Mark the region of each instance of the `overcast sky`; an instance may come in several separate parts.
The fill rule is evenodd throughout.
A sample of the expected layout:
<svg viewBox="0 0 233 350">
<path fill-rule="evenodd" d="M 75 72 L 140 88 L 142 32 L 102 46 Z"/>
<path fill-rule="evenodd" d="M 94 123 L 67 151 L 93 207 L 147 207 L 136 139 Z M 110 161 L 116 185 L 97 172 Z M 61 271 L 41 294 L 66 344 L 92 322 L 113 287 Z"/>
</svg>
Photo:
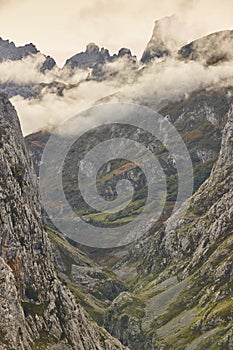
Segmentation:
<svg viewBox="0 0 233 350">
<path fill-rule="evenodd" d="M 18 45 L 33 42 L 43 53 L 52 55 L 61 66 L 65 59 L 78 52 L 85 50 L 86 44 L 92 42 L 109 49 L 111 53 L 116 52 L 122 47 L 130 47 L 133 53 L 140 56 L 151 35 L 155 20 L 168 15 L 176 14 L 188 23 L 187 41 L 191 40 L 214 31 L 225 29 L 233 29 L 233 0 L 106 0 L 68 0 L 64 1 L 56 0 L 0 0 L 0 36 L 5 39 L 10 39 Z"/>
</svg>

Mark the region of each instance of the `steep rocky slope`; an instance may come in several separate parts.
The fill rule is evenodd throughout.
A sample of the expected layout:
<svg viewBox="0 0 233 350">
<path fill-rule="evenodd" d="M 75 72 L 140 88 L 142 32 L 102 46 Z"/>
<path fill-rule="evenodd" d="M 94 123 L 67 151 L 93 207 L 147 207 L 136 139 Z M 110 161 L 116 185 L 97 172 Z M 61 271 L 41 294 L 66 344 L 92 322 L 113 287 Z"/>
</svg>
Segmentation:
<svg viewBox="0 0 233 350">
<path fill-rule="evenodd" d="M 167 105 L 160 111 L 174 124 L 185 140 L 193 161 L 195 176 L 195 194 L 186 215 L 180 218 L 173 217 L 165 224 L 166 215 L 152 231 L 138 242 L 121 249 L 105 251 L 84 249 L 104 266 L 113 270 L 124 282 L 126 291 L 121 292 L 119 288 L 111 305 L 104 300 L 105 312 L 101 313 L 99 307 L 102 302 L 98 288 L 98 279 L 94 284 L 91 292 L 95 299 L 88 297 L 83 305 L 102 324 L 104 316 L 106 329 L 126 345 L 136 350 L 173 349 L 174 344 L 179 349 L 203 349 L 208 348 L 231 349 L 232 301 L 231 251 L 232 247 L 232 219 L 231 214 L 232 160 L 232 88 L 214 88 L 196 91 L 186 98 Z M 38 133 L 26 138 L 36 166 L 38 167 L 41 153 L 49 135 Z M 58 260 L 58 269 L 64 273 L 63 277 L 77 290 L 83 282 L 80 278 L 71 281 L 68 273 L 61 267 Z M 101 133 L 92 132 L 89 139 L 93 144 L 102 140 Z M 66 242 L 66 253 L 63 249 L 66 261 L 70 251 L 71 256 L 77 251 Z M 83 139 L 83 144 L 77 145 L 77 157 L 82 157 L 83 145 L 87 141 Z M 210 178 L 202 185 L 203 181 L 207 179 L 217 158 L 219 158 Z M 105 182 L 103 194 L 112 186 L 112 182 Z M 166 157 L 159 147 L 158 155 L 165 163 Z M 115 182 L 119 178 L 112 167 L 112 172 Z M 112 137 L 116 134 L 109 129 L 107 135 Z M 134 133 L 128 129 L 128 136 L 133 137 Z M 68 171 L 72 172 L 72 158 Z M 90 290 L 84 287 L 83 291 L 90 294 Z M 112 175 L 109 166 L 108 176 Z M 77 198 L 73 197 L 75 202 L 79 202 Z M 147 138 L 148 144 L 153 141 Z M 88 282 L 93 282 L 88 276 Z M 78 299 L 84 299 L 79 294 Z"/>
<path fill-rule="evenodd" d="M 166 17 L 155 21 L 153 32 L 151 38 L 148 43 L 142 55 L 141 62 L 146 64 L 153 60 L 171 55 L 175 51 L 182 45 L 182 41 L 178 40 L 176 35 L 175 35 L 177 27 L 181 25 L 177 17 L 173 15 L 173 16 Z"/>
<path fill-rule="evenodd" d="M 233 167 L 233 109 L 226 114 L 228 121 L 224 130 L 221 149 L 219 159 L 210 176 L 194 195 L 185 215 L 182 210 L 131 247 L 129 254 L 114 266 L 114 270 L 121 276 L 125 275 L 130 292 L 120 294 L 114 301 L 110 309 L 106 324 L 110 331 L 133 349 L 147 350 L 158 349 L 178 349 L 182 350 L 205 349 L 233 349 L 233 258 L 232 254 L 233 240 L 232 230 L 233 214 L 232 205 L 233 193 L 232 189 L 233 181 L 232 175 Z"/>
<path fill-rule="evenodd" d="M 99 325 L 103 325 L 106 312 L 112 301 L 122 292 L 126 290 L 124 283 L 111 270 L 100 265 L 89 258 L 86 254 L 64 239 L 59 233 L 48 228 L 48 233 L 51 240 L 54 253 L 55 261 L 59 277 L 72 291 L 76 299 L 92 317 Z"/>
<path fill-rule="evenodd" d="M 199 61 L 206 65 L 214 65 L 228 61 L 233 61 L 233 51 L 232 47 L 233 43 L 233 30 L 226 30 L 224 31 L 216 32 L 194 41 L 184 46 L 180 49 L 178 53 L 180 57 L 186 60 L 194 60 Z"/>
<path fill-rule="evenodd" d="M 93 322 L 82 308 L 76 303 L 69 289 L 60 282 L 55 274 L 52 259 L 52 252 L 48 238 L 43 229 L 40 214 L 40 204 L 37 189 L 36 177 L 25 147 L 18 119 L 15 110 L 4 95 L 0 95 L 0 199 L 1 203 L 0 210 L 0 302 L 0 349 L 66 349 L 115 350 L 124 348 L 121 344 Z"/>
</svg>

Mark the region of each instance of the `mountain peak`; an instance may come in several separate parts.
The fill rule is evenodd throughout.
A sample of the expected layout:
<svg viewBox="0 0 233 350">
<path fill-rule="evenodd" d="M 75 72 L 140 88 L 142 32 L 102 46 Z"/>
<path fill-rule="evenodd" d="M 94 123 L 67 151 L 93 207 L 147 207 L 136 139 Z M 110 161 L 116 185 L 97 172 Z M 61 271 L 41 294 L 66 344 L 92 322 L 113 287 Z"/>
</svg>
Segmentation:
<svg viewBox="0 0 233 350">
<path fill-rule="evenodd" d="M 131 50 L 127 48 L 121 48 L 118 52 L 118 57 L 129 56 L 129 57 L 132 56 Z"/>
<path fill-rule="evenodd" d="M 8 39 L 4 40 L 5 39 L 0 38 L 0 62 L 3 62 L 8 60 L 10 61 L 14 61 L 21 60 L 26 57 L 34 55 L 40 54 L 40 52 L 33 43 L 28 43 L 23 46 L 19 46 L 17 47 L 14 42 L 10 42 Z M 43 55 L 45 59 L 45 60 L 41 67 L 41 72 L 45 72 L 47 70 L 51 70 L 56 64 L 55 60 L 52 57 Z"/>
<path fill-rule="evenodd" d="M 90 43 L 86 46 L 86 52 L 89 53 L 98 53 L 100 49 L 99 46 L 92 42 Z"/>
<path fill-rule="evenodd" d="M 199 61 L 207 65 L 212 65 L 227 61 L 233 60 L 233 30 L 224 30 L 209 34 L 186 45 L 181 48 L 178 53 L 180 57 L 189 60 L 194 60 Z"/>
<path fill-rule="evenodd" d="M 78 53 L 70 58 L 66 61 L 66 65 L 70 66 L 72 68 L 86 69 L 89 68 L 94 69 L 98 68 L 108 62 L 111 62 L 117 59 L 122 57 L 135 58 L 132 54 L 130 49 L 122 47 L 118 52 L 118 54 L 114 54 L 111 56 L 108 50 L 103 47 L 101 48 L 97 45 L 95 43 L 91 42 L 86 47 L 86 51 L 84 52 Z"/>
<path fill-rule="evenodd" d="M 155 21 L 153 33 L 151 38 L 147 45 L 145 50 L 142 56 L 141 60 L 143 63 L 147 63 L 152 60 L 156 58 L 160 58 L 169 55 L 173 51 L 178 48 L 181 40 L 177 39 L 177 29 L 180 25 L 180 20 L 176 15 L 172 15 Z"/>
<path fill-rule="evenodd" d="M 94 68 L 96 64 L 102 64 L 110 60 L 110 55 L 108 50 L 104 48 L 99 49 L 99 46 L 92 42 L 86 46 L 86 51 L 79 53 L 76 54 L 67 60 L 65 65 L 67 65 L 71 67 L 72 68 L 77 68 L 81 69 Z"/>
<path fill-rule="evenodd" d="M 39 53 L 39 52 L 34 44 L 30 43 L 23 46 L 21 46 L 17 47 L 14 43 L 4 39 L 0 38 L 0 62 L 2 62 L 8 60 L 20 60 L 25 57 L 29 55 L 35 54 Z"/>
</svg>

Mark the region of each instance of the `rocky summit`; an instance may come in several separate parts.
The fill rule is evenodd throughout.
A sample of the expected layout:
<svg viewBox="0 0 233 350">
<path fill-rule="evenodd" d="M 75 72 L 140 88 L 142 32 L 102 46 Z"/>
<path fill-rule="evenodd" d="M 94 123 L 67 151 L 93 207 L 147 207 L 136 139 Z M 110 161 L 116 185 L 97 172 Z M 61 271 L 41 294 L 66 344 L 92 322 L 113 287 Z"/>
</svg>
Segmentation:
<svg viewBox="0 0 233 350">
<path fill-rule="evenodd" d="M 0 62 L 9 61 L 17 61 L 27 57 L 39 54 L 39 52 L 34 44 L 31 43 L 26 45 L 17 47 L 14 43 L 4 39 L 0 38 Z M 56 64 L 55 60 L 52 57 L 48 56 L 44 56 L 44 61 L 41 67 L 40 68 L 42 72 L 46 71 L 47 70 L 51 70 Z"/>
<path fill-rule="evenodd" d="M 182 46 L 183 40 L 182 36 L 178 37 L 177 34 L 177 28 L 184 26 L 184 25 L 176 15 L 172 15 L 155 21 L 153 32 L 151 38 L 148 43 L 142 55 L 141 60 L 142 64 L 147 64 L 152 61 L 158 59 L 165 57 L 170 56 L 176 53 L 178 49 Z"/>
<path fill-rule="evenodd" d="M 99 65 L 103 65 L 105 63 L 111 62 L 121 57 L 132 57 L 131 51 L 129 49 L 125 48 L 121 48 L 118 53 L 111 56 L 108 50 L 104 48 L 100 48 L 94 43 L 89 43 L 86 48 L 86 51 L 84 52 L 79 53 L 73 56 L 67 60 L 65 66 L 68 66 L 72 68 L 77 68 L 81 69 L 94 68 Z"/>
</svg>

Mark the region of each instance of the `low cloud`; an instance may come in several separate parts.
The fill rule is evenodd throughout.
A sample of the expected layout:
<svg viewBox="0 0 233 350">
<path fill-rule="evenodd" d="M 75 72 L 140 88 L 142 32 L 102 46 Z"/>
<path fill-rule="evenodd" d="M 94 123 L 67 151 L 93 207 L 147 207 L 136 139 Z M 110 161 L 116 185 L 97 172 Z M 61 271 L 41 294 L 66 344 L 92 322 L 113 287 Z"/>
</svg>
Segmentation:
<svg viewBox="0 0 233 350">
<path fill-rule="evenodd" d="M 0 83 L 12 82 L 20 84 L 36 84 L 45 83 L 49 84 L 55 81 L 67 84 L 76 84 L 78 83 L 87 77 L 88 73 L 87 71 L 80 70 L 76 70 L 75 74 L 72 73 L 68 67 L 62 70 L 57 67 L 51 70 L 47 70 L 44 75 L 40 70 L 45 60 L 45 56 L 39 53 L 39 54 L 28 56 L 21 60 L 13 61 L 8 60 L 0 63 Z"/>
<path fill-rule="evenodd" d="M 150 66 L 146 67 L 142 67 L 138 70 L 129 70 L 129 66 L 126 61 L 121 60 L 117 68 L 117 61 L 112 68 L 110 63 L 106 67 L 107 71 L 120 68 L 122 73 L 127 70 L 127 80 L 125 75 L 121 73 L 114 78 L 99 82 L 91 80 L 87 81 L 82 81 L 71 88 L 64 89 L 62 97 L 46 89 L 41 94 L 39 98 L 26 100 L 18 96 L 11 98 L 12 102 L 18 110 L 24 133 L 27 134 L 42 129 L 50 128 L 56 126 L 60 123 L 97 103 L 111 102 L 129 102 L 145 104 L 152 106 L 157 111 L 165 104 L 169 101 L 173 101 L 179 99 L 195 90 L 202 88 L 232 83 L 233 71 L 233 67 L 232 62 L 226 62 L 219 65 L 207 67 L 200 62 L 191 61 L 185 62 L 172 57 L 161 62 L 155 62 Z M 79 70 L 71 79 L 75 80 L 81 79 Z M 54 73 L 49 72 L 48 81 Z"/>
</svg>

